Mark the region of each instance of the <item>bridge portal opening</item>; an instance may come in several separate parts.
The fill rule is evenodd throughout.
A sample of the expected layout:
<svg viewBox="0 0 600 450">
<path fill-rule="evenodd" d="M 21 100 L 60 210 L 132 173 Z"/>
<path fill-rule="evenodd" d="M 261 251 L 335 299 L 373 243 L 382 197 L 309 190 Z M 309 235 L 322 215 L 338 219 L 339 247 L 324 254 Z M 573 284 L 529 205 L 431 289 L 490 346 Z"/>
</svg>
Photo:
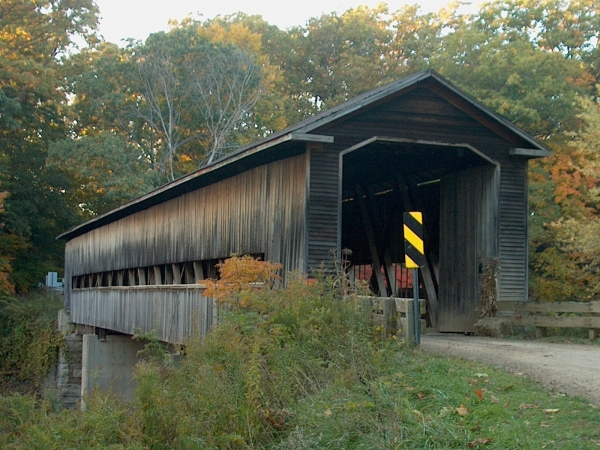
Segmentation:
<svg viewBox="0 0 600 450">
<path fill-rule="evenodd" d="M 470 331 L 475 321 L 476 309 L 479 300 L 478 283 L 479 270 L 485 258 L 497 256 L 498 198 L 499 169 L 493 161 L 471 146 L 375 137 L 341 152 L 341 249 L 349 249 L 352 253 L 347 255 L 353 276 L 368 282 L 374 292 L 381 296 L 412 297 L 412 272 L 404 268 L 403 212 L 408 211 L 422 211 L 424 220 L 425 249 L 427 264 L 420 272 L 419 280 L 422 294 L 428 302 L 428 324 L 444 331 Z"/>
</svg>

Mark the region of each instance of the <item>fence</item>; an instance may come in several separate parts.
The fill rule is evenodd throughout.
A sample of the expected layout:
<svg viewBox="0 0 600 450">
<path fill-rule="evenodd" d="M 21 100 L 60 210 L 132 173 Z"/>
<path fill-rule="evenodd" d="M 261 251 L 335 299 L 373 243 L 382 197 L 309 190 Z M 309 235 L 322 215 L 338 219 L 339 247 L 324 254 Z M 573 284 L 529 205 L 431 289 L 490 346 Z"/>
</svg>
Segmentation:
<svg viewBox="0 0 600 450">
<path fill-rule="evenodd" d="M 413 270 L 404 268 L 401 264 L 394 263 L 392 264 L 393 276 L 395 282 L 390 291 L 396 298 L 402 298 L 411 296 L 413 291 Z M 354 265 L 349 268 L 349 273 L 351 281 L 359 280 L 371 283 L 373 276 L 373 268 L 371 264 L 366 265 Z M 387 275 L 384 279 L 385 286 L 389 289 Z M 383 267 L 381 272 L 385 273 Z"/>
<path fill-rule="evenodd" d="M 411 334 L 414 321 L 412 315 L 414 299 L 410 298 L 391 298 L 360 296 L 359 298 L 363 300 L 366 308 L 371 308 L 372 313 L 375 324 L 381 328 L 381 332 L 387 336 L 395 335 L 402 336 L 407 340 Z M 426 302 L 423 298 L 419 300 L 421 323 L 422 334 L 426 327 L 424 317 L 426 313 Z"/>
<path fill-rule="evenodd" d="M 546 303 L 526 302 L 498 302 L 498 311 L 506 313 L 511 312 L 515 314 L 512 317 L 513 325 L 520 326 L 536 326 L 536 336 L 541 337 L 545 336 L 547 328 L 585 328 L 589 329 L 589 336 L 590 340 L 594 340 L 598 335 L 600 328 L 600 302 L 550 302 Z"/>
</svg>

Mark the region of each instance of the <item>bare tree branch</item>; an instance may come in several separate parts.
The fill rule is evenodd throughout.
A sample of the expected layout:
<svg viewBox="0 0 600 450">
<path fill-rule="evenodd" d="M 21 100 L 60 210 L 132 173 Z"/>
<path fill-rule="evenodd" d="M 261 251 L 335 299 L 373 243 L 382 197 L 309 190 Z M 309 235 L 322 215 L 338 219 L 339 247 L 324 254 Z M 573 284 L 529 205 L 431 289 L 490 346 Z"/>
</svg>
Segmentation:
<svg viewBox="0 0 600 450">
<path fill-rule="evenodd" d="M 208 141 L 205 157 L 199 165 L 209 164 L 225 153 L 232 134 L 245 128 L 251 110 L 265 91 L 262 69 L 252 54 L 231 45 L 215 45 L 202 52 L 191 53 L 177 60 L 169 55 L 167 50 L 153 52 L 139 58 L 137 75 L 141 84 L 145 105 L 137 110 L 137 114 L 144 120 L 157 136 L 156 145 L 161 145 L 153 151 L 162 153 L 156 160 L 170 182 L 175 178 L 173 161 L 179 149 L 193 141 L 204 138 Z"/>
<path fill-rule="evenodd" d="M 194 94 L 191 99 L 197 106 L 205 120 L 209 135 L 210 147 L 207 157 L 206 164 L 210 164 L 216 159 L 226 153 L 227 141 L 228 136 L 237 131 L 243 126 L 245 118 L 263 94 L 265 89 L 261 68 L 250 53 L 232 46 L 213 52 L 204 59 L 202 67 L 191 68 L 194 74 Z"/>
<path fill-rule="evenodd" d="M 159 136 L 165 145 L 164 151 L 160 161 L 161 166 L 165 172 L 169 181 L 174 180 L 173 159 L 176 151 L 182 144 L 181 123 L 183 114 L 185 110 L 189 91 L 182 77 L 178 72 L 177 66 L 166 53 L 158 52 L 147 56 L 138 65 L 138 76 L 143 88 L 143 92 L 146 102 L 146 112 L 139 111 L 140 115 L 147 121 L 149 125 Z"/>
</svg>

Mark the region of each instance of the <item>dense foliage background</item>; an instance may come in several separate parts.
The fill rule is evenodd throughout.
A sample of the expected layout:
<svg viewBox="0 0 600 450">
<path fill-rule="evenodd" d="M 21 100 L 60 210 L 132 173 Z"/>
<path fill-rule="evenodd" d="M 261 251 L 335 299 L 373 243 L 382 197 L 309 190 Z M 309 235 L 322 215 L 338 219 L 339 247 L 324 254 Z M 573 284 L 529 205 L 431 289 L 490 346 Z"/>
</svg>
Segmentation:
<svg viewBox="0 0 600 450">
<path fill-rule="evenodd" d="M 62 269 L 63 245 L 54 238 L 72 226 L 191 171 L 247 143 L 368 90 L 418 70 L 432 68 L 554 149 L 554 156 L 530 164 L 531 295 L 540 300 L 587 300 L 600 295 L 600 193 L 599 188 L 600 110 L 597 85 L 600 78 L 600 4 L 595 0 L 502 0 L 484 4 L 476 14 L 462 15 L 451 7 L 423 15 L 416 6 L 390 12 L 384 3 L 373 9 L 362 7 L 312 18 L 305 24 L 284 31 L 258 17 L 241 14 L 202 21 L 186 19 L 168 31 L 151 34 L 145 42 L 131 41 L 123 48 L 95 36 L 99 11 L 92 0 L 3 0 L 0 10 L 0 286 L 4 292 L 25 292 L 42 279 L 45 271 Z"/>
</svg>

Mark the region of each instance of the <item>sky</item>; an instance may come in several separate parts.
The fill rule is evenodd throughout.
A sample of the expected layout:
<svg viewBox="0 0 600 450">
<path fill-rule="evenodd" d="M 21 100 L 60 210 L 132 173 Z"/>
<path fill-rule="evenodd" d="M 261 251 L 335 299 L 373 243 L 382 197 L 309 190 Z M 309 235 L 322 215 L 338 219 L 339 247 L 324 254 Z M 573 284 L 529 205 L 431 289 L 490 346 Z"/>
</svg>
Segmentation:
<svg viewBox="0 0 600 450">
<path fill-rule="evenodd" d="M 268 22 L 284 29 L 297 25 L 304 25 L 309 18 L 336 11 L 340 13 L 363 4 L 373 7 L 382 0 L 304 0 L 298 1 L 282 0 L 278 1 L 268 0 L 104 0 L 96 0 L 101 16 L 99 32 L 107 42 L 120 43 L 122 39 L 131 38 L 143 40 L 151 33 L 168 29 L 168 19 L 180 20 L 190 15 L 195 18 L 210 19 L 218 15 L 226 15 L 240 11 L 250 14 L 259 14 Z M 422 12 L 433 12 L 448 4 L 451 0 L 387 0 L 389 11 L 396 11 L 406 3 L 413 4 L 418 3 L 421 7 Z"/>
</svg>

